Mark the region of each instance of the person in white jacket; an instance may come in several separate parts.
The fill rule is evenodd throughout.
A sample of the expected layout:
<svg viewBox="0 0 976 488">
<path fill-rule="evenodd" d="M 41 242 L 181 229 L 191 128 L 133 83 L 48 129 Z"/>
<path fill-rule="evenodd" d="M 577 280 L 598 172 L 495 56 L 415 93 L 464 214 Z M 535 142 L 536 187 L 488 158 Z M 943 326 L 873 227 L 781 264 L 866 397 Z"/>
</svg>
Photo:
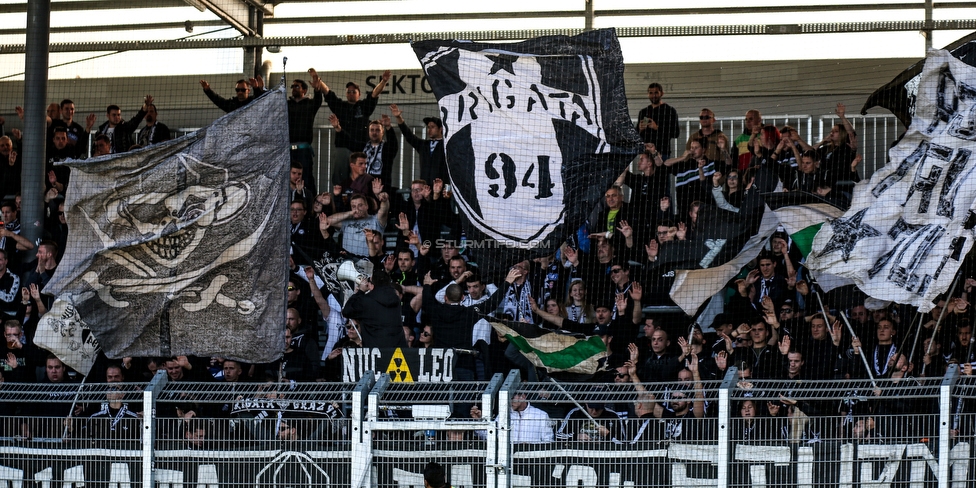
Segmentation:
<svg viewBox="0 0 976 488">
<path fill-rule="evenodd" d="M 554 438 L 551 422 L 547 413 L 529 404 L 524 393 L 516 393 L 511 402 L 511 443 L 516 444 L 522 443 L 535 444 L 553 442 Z"/>
</svg>

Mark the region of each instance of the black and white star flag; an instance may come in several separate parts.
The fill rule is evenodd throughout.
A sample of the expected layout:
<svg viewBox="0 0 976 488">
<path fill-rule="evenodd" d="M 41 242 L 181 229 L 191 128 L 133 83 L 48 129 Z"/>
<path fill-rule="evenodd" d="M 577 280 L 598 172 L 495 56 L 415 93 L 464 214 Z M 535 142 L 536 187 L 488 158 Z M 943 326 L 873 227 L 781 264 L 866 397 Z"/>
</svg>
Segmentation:
<svg viewBox="0 0 976 488">
<path fill-rule="evenodd" d="M 88 325 L 108 357 L 165 357 L 177 355 L 219 356 L 257 363 L 274 361 L 283 354 L 288 239 L 287 206 L 289 161 L 286 98 L 282 87 L 222 117 L 209 126 L 181 138 L 123 154 L 65 163 L 73 169 L 65 207 L 71 232 L 63 260 L 44 291 L 58 297 L 53 310 L 69 310 L 72 323 Z M 43 316 L 37 330 L 60 327 L 62 336 L 65 329 L 61 315 L 50 314 Z"/>
<path fill-rule="evenodd" d="M 862 290 L 873 298 L 918 306 L 923 312 L 932 309 L 934 298 L 948 289 L 965 256 L 972 247 L 976 222 L 976 161 L 971 157 L 976 146 L 976 69 L 960 61 L 944 50 L 929 51 L 920 80 L 915 114 L 910 127 L 896 146 L 889 151 L 890 162 L 856 187 L 851 207 L 845 215 L 823 226 L 816 237 L 807 264 L 810 269 L 848 277 Z"/>
<path fill-rule="evenodd" d="M 451 40 L 433 40 L 412 43 L 438 102 L 443 126 L 449 173 L 456 200 L 465 217 L 469 246 L 483 262 L 507 264 L 531 256 L 551 253 L 584 222 L 588 213 L 627 164 L 643 147 L 629 116 L 623 82 L 623 58 L 614 29 L 589 31 L 574 37 L 551 36 L 510 44 L 496 44 Z"/>
</svg>

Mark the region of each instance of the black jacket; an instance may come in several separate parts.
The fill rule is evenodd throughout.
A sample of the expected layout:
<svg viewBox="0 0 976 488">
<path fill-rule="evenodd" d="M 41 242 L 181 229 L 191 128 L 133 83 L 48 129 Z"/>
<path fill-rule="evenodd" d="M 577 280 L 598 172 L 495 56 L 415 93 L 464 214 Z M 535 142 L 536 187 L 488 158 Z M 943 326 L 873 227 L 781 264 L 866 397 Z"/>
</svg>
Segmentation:
<svg viewBox="0 0 976 488">
<path fill-rule="evenodd" d="M 424 285 L 423 302 L 422 309 L 428 322 L 433 330 L 433 346 L 440 348 L 451 348 L 472 349 L 472 335 L 474 324 L 482 318 L 482 314 L 488 313 L 496 308 L 508 289 L 508 283 L 504 283 L 502 288 L 498 289 L 488 300 L 472 306 L 451 305 L 439 302 L 435 297 L 435 290 L 429 285 Z M 457 366 L 473 370 L 475 366 L 472 356 L 457 356 Z"/>
<path fill-rule="evenodd" d="M 415 225 L 419 227 L 421 241 L 431 241 L 432 243 L 441 238 L 441 229 L 444 225 L 457 229 L 457 216 L 451 211 L 449 199 L 441 198 L 436 200 L 425 200 L 418 210 L 410 198 L 405 202 L 398 199 L 398 204 L 393 213 L 392 217 L 397 220 L 400 212 L 404 213 L 407 217 L 411 230 Z M 405 246 L 406 242 L 401 233 L 398 237 L 401 246 Z"/>
<path fill-rule="evenodd" d="M 387 348 L 408 347 L 402 326 L 400 301 L 392 286 L 380 286 L 367 293 L 357 292 L 349 299 L 342 311 L 343 315 L 347 318 L 357 320 L 363 347 Z"/>
<path fill-rule="evenodd" d="M 211 89 L 205 89 L 204 91 L 207 97 L 220 109 L 228 113 L 237 109 L 251 102 L 266 91 L 261 88 L 253 88 L 252 95 L 243 101 L 241 101 L 235 97 L 226 99 L 218 95 Z"/>
<path fill-rule="evenodd" d="M 127 121 L 123 121 L 115 127 L 112 136 L 110 136 L 112 143 L 112 152 L 117 154 L 126 152 L 135 144 L 133 135 L 147 113 L 140 108 L 134 117 Z M 109 122 L 105 122 L 99 126 L 98 130 L 96 135 L 107 135 Z"/>
<path fill-rule="evenodd" d="M 414 148 L 419 153 L 421 173 L 420 177 L 425 180 L 428 184 L 432 185 L 434 180 L 439 178 L 446 182 L 450 181 L 448 178 L 446 158 L 446 148 L 443 140 L 437 141 L 432 148 L 429 140 L 422 139 L 415 135 L 406 124 L 399 124 L 399 128 L 403 134 L 404 140 Z"/>
<path fill-rule="evenodd" d="M 424 285 L 423 304 L 423 310 L 431 326 L 434 330 L 434 339 L 433 346 L 441 348 L 470 348 L 472 344 L 472 329 L 475 323 L 482 318 L 482 314 L 486 314 L 495 309 L 507 290 L 508 284 L 506 283 L 487 300 L 472 306 L 451 305 L 439 302 L 435 298 L 436 291 L 429 285 Z"/>
</svg>

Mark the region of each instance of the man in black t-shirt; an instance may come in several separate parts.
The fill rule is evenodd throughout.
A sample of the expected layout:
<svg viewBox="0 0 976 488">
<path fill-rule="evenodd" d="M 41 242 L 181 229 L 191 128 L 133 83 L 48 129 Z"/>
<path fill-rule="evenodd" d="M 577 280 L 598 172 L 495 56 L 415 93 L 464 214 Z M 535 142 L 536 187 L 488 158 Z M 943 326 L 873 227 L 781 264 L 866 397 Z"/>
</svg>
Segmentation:
<svg viewBox="0 0 976 488">
<path fill-rule="evenodd" d="M 672 140 L 678 137 L 680 131 L 676 109 L 661 101 L 663 94 L 663 87 L 657 82 L 648 85 L 648 97 L 651 104 L 639 111 L 638 116 L 637 128 L 642 140 L 647 144 L 652 144 L 662 153 L 663 159 L 669 159 L 671 152 Z"/>
</svg>

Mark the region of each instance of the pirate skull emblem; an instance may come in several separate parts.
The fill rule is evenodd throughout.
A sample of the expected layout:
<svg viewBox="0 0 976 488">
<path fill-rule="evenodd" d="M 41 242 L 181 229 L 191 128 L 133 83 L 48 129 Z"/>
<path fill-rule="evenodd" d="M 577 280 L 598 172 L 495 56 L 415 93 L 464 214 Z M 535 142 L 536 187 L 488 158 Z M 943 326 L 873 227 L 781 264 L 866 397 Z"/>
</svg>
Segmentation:
<svg viewBox="0 0 976 488">
<path fill-rule="evenodd" d="M 76 324 L 74 320 L 64 320 L 56 318 L 51 320 L 51 328 L 62 337 L 73 337 Z"/>
<path fill-rule="evenodd" d="M 139 182 L 137 191 L 119 189 L 105 205 L 107 224 L 92 223 L 102 240 L 112 248 L 113 258 L 138 275 L 154 275 L 154 263 L 172 269 L 185 260 L 201 243 L 210 227 L 231 221 L 245 207 L 249 197 L 249 188 L 245 183 L 228 181 L 226 171 L 198 160 L 186 154 L 181 154 L 176 188 L 160 188 L 159 181 L 150 179 Z"/>
<path fill-rule="evenodd" d="M 161 265 L 173 268 L 194 251 L 200 243 L 209 227 L 219 221 L 225 221 L 243 207 L 247 197 L 247 188 L 240 184 L 219 188 L 193 186 L 178 194 L 160 193 L 149 193 L 132 198 L 119 200 L 109 210 L 118 213 L 114 221 L 128 226 L 144 239 L 143 245 L 147 255 Z"/>
</svg>

